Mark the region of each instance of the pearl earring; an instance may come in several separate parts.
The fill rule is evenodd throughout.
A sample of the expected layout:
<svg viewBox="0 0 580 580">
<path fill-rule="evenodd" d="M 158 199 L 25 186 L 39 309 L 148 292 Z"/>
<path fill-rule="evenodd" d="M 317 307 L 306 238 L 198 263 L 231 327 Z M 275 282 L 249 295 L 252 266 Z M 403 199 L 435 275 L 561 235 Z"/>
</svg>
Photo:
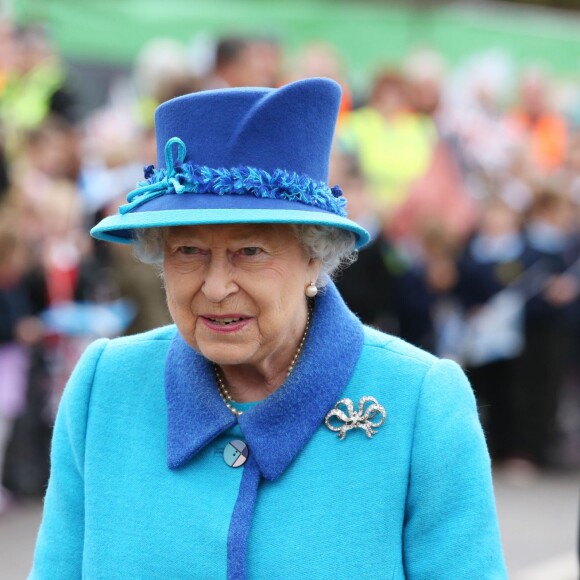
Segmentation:
<svg viewBox="0 0 580 580">
<path fill-rule="evenodd" d="M 317 294 L 318 293 L 318 289 L 314 282 L 311 282 L 306 288 L 305 292 L 306 296 L 310 298 L 314 298 Z"/>
</svg>

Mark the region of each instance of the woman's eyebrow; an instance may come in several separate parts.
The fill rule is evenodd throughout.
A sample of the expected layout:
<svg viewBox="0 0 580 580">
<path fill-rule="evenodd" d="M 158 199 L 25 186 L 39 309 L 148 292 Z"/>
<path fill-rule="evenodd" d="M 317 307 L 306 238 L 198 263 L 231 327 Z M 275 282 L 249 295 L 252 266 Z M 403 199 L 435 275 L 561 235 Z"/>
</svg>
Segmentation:
<svg viewBox="0 0 580 580">
<path fill-rule="evenodd" d="M 247 232 L 247 234 L 243 233 L 233 236 L 228 239 L 228 243 L 238 244 L 251 243 L 251 245 L 262 244 L 267 243 L 268 237 L 263 234 Z M 166 239 L 170 244 L 185 244 L 189 245 L 204 244 L 209 243 L 198 236 L 185 234 L 177 234 Z M 218 239 L 213 239 L 221 245 L 222 240 Z"/>
</svg>

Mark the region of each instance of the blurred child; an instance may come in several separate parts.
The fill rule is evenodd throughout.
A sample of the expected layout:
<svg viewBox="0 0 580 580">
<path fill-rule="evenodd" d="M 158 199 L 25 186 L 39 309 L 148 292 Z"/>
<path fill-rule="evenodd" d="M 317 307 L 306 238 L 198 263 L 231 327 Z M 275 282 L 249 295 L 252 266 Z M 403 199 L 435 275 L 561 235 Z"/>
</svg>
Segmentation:
<svg viewBox="0 0 580 580">
<path fill-rule="evenodd" d="M 28 264 L 27 255 L 17 218 L 10 209 L 3 208 L 0 214 L 0 515 L 7 510 L 10 503 L 9 493 L 1 486 L 2 480 L 5 454 L 14 421 L 24 408 L 25 404 L 28 374 L 29 356 L 28 347 L 39 340 L 42 331 L 39 321 L 33 315 L 24 277 Z"/>
<path fill-rule="evenodd" d="M 517 409 L 516 434 L 517 456 L 541 467 L 552 460 L 556 438 L 556 418 L 559 399 L 570 354 L 573 325 L 577 315 L 580 270 L 578 259 L 579 254 L 575 236 L 573 211 L 569 198 L 562 192 L 548 188 L 542 188 L 537 192 L 526 227 L 526 250 L 528 267 L 535 266 L 542 278 L 540 288 L 530 297 L 525 310 L 525 350 L 522 357 L 516 385 Z"/>
<path fill-rule="evenodd" d="M 501 460 L 510 456 L 514 450 L 513 424 L 515 415 L 514 402 L 514 385 L 516 361 L 521 352 L 523 340 L 520 322 L 524 299 L 522 295 L 509 293 L 505 290 L 522 276 L 524 270 L 525 244 L 521 228 L 521 218 L 517 211 L 501 198 L 491 198 L 485 203 L 478 227 L 459 260 L 459 278 L 456 294 L 466 315 L 467 340 L 462 341 L 462 356 L 478 401 L 491 455 L 494 460 Z"/>
<path fill-rule="evenodd" d="M 394 290 L 396 310 L 400 326 L 398 336 L 433 353 L 437 353 L 440 349 L 438 327 L 443 317 L 442 313 L 447 311 L 452 292 L 457 282 L 456 254 L 457 250 L 457 239 L 435 215 L 431 221 L 423 221 L 416 229 L 414 235 L 405 237 L 396 243 L 395 250 L 400 260 L 400 268 L 396 277 Z"/>
</svg>

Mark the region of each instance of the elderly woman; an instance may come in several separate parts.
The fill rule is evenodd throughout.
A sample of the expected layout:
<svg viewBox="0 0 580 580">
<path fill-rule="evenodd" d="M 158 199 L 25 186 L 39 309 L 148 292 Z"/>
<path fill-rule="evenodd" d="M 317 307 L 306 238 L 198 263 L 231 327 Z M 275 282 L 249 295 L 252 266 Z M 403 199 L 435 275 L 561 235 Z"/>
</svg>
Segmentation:
<svg viewBox="0 0 580 580">
<path fill-rule="evenodd" d="M 340 97 L 340 87 L 327 79 L 309 79 L 275 89 L 231 89 L 202 92 L 168 101 L 156 111 L 159 169 L 145 168 L 146 179 L 128 198 L 128 203 L 92 229 L 96 239 L 134 243 L 141 258 L 161 266 L 169 307 L 175 325 L 124 338 L 97 341 L 84 353 L 65 390 L 55 427 L 51 475 L 31 578 L 144 578 L 347 578 L 358 577 L 442 579 L 505 578 L 487 452 L 469 384 L 458 366 L 363 325 L 345 306 L 329 276 L 369 239 L 366 231 L 347 218 L 340 188 L 326 186 L 329 154 Z"/>
</svg>

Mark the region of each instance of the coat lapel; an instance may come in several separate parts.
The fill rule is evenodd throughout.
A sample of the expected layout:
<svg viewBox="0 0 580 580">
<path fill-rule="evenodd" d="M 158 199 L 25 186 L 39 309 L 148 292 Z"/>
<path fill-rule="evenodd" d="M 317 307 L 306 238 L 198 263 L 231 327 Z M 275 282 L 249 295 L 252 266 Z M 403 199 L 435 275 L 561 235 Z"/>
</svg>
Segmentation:
<svg viewBox="0 0 580 580">
<path fill-rule="evenodd" d="M 333 283 L 329 281 L 315 301 L 311 326 L 301 355 L 293 371 L 284 384 L 271 395 L 237 418 L 229 411 L 221 399 L 216 385 L 211 363 L 188 346 L 178 333 L 173 340 L 167 356 L 165 377 L 168 408 L 168 466 L 173 469 L 182 466 L 216 437 L 239 422 L 240 427 L 263 476 L 270 481 L 279 478 L 308 442 L 345 389 L 353 373 L 362 348 L 363 338 L 363 325 L 347 308 Z"/>
</svg>

